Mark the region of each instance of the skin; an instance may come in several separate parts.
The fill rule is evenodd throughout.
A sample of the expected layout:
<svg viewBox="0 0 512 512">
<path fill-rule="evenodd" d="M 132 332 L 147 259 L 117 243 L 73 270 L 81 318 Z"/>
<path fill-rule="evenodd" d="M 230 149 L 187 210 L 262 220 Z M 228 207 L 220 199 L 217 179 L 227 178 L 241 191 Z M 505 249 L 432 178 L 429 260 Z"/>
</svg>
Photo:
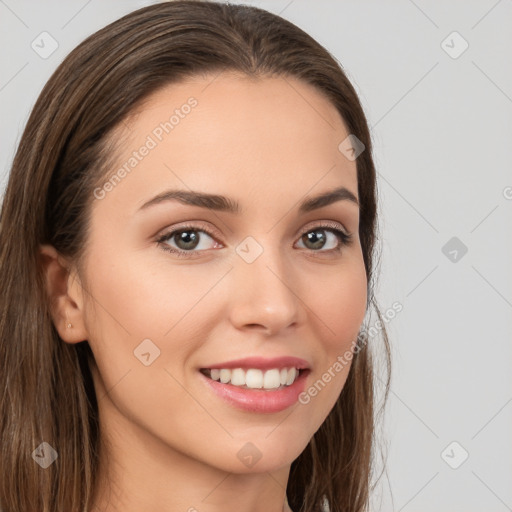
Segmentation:
<svg viewBox="0 0 512 512">
<path fill-rule="evenodd" d="M 116 187 L 92 205 L 91 230 L 84 276 L 80 276 L 50 245 L 41 246 L 56 327 L 63 341 L 74 344 L 87 339 L 96 358 L 92 370 L 98 398 L 103 439 L 99 489 L 92 510 L 135 512 L 216 511 L 282 512 L 290 467 L 330 412 L 344 385 L 350 368 L 350 362 L 306 406 L 299 403 L 279 413 L 252 413 L 233 407 L 209 391 L 197 371 L 216 362 L 251 356 L 273 357 L 291 355 L 308 360 L 311 369 L 305 389 L 318 380 L 343 352 L 352 348 L 365 314 L 367 283 L 358 232 L 359 205 L 345 199 L 299 216 L 297 205 L 303 199 L 344 185 L 357 197 L 356 162 L 346 158 L 337 147 L 349 134 L 336 108 L 314 88 L 293 78 L 251 78 L 226 72 L 218 76 L 203 76 L 165 87 L 147 99 L 137 113 L 117 129 L 115 135 L 122 142 L 117 161 L 121 167 L 163 120 L 193 96 L 199 103 Z M 142 203 L 170 188 L 221 194 L 237 200 L 244 211 L 234 214 L 168 201 L 137 213 Z M 200 243 L 191 259 L 163 251 L 156 238 L 182 226 L 185 221 L 214 230 L 215 238 L 199 230 Z M 353 243 L 334 251 L 341 241 L 327 228 L 325 246 L 308 243 L 300 235 L 316 228 L 324 220 L 353 235 Z M 249 235 L 263 247 L 263 253 L 249 265 L 234 249 Z M 146 367 L 134 355 L 134 349 L 147 337 L 160 349 L 160 356 Z M 248 441 L 255 445 L 263 457 L 252 467 L 245 466 L 236 454 Z M 186 251 L 176 236 L 162 244 Z"/>
</svg>

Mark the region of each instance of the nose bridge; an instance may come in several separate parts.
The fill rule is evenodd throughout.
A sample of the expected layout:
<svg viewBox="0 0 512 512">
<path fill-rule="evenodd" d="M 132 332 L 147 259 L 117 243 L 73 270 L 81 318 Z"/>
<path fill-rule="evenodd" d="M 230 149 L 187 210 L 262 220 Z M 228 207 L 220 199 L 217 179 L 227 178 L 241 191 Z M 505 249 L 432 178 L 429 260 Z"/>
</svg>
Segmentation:
<svg viewBox="0 0 512 512">
<path fill-rule="evenodd" d="M 234 265 L 235 290 L 233 294 L 231 313 L 233 323 L 240 328 L 246 325 L 252 325 L 256 324 L 273 332 L 286 327 L 297 321 L 300 303 L 293 288 L 293 267 L 286 263 L 286 256 L 277 245 L 271 245 L 268 241 L 258 240 L 249 236 L 236 247 L 236 254 Z"/>
</svg>

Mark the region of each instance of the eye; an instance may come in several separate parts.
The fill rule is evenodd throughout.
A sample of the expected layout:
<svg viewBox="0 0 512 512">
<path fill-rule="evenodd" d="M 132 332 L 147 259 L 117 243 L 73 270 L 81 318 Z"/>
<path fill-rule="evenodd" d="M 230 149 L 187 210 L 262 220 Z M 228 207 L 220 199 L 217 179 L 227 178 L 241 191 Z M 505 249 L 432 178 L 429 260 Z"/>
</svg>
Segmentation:
<svg viewBox="0 0 512 512">
<path fill-rule="evenodd" d="M 322 224 L 303 232 L 299 241 L 306 245 L 306 249 L 310 249 L 314 252 L 339 252 L 344 246 L 348 246 L 352 240 L 352 235 L 348 234 L 331 224 Z M 330 245 L 332 246 L 325 249 L 326 245 Z M 329 233 L 331 236 L 327 236 Z"/>
<path fill-rule="evenodd" d="M 188 258 L 200 256 L 202 251 L 221 246 L 215 239 L 215 235 L 206 228 L 195 225 L 185 225 L 177 229 L 173 230 L 160 236 L 157 241 L 162 250 L 172 253 L 180 257 L 184 257 Z M 325 253 L 340 252 L 343 247 L 351 244 L 353 236 L 346 233 L 337 227 L 338 225 L 334 223 L 324 223 L 304 231 L 298 241 L 303 243 L 303 247 L 313 253 Z M 174 242 L 174 246 L 168 242 Z M 325 248 L 326 245 L 332 247 Z"/>
<path fill-rule="evenodd" d="M 214 235 L 209 230 L 190 225 L 187 225 L 163 235 L 157 240 L 163 250 L 169 252 L 173 253 L 181 257 L 188 257 L 192 256 L 192 253 L 208 249 L 208 241 L 204 242 L 203 237 L 212 240 L 216 243 L 213 237 Z M 176 245 L 175 247 L 171 246 L 166 242 L 169 241 L 174 241 Z"/>
</svg>

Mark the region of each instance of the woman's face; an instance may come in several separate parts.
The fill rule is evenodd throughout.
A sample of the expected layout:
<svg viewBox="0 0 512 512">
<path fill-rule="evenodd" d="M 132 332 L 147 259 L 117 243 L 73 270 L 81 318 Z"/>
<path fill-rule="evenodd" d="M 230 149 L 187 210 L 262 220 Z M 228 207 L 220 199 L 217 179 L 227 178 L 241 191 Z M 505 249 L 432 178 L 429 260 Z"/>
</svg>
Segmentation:
<svg viewBox="0 0 512 512">
<path fill-rule="evenodd" d="M 346 197 L 358 198 L 356 163 L 337 148 L 349 135 L 336 109 L 311 86 L 290 78 L 265 78 L 255 81 L 237 74 L 226 73 L 167 86 L 149 98 L 116 133 L 122 145 L 111 173 L 117 176 L 95 191 L 85 274 L 87 278 L 83 320 L 97 366 L 93 371 L 103 426 L 115 438 L 141 443 L 158 458 L 174 452 L 231 473 L 263 472 L 288 466 L 302 451 L 335 404 L 349 373 L 350 362 L 338 371 L 332 371 L 340 357 L 353 346 L 365 314 L 367 282 L 358 232 L 359 210 L 357 202 Z M 348 192 L 331 201 L 310 202 L 314 198 L 345 186 Z M 316 395 L 299 401 L 297 396 L 318 382 Z M 337 230 L 351 235 L 352 243 L 345 245 Z M 280 384 L 293 380 L 294 367 L 302 370 L 292 386 Z"/>
</svg>

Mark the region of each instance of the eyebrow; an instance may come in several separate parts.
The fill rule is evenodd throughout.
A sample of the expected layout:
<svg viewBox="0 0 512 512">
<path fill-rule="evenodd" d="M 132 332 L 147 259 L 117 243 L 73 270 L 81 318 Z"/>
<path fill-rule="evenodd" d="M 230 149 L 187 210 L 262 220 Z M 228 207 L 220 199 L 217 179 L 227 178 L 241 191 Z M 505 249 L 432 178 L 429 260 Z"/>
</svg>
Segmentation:
<svg viewBox="0 0 512 512">
<path fill-rule="evenodd" d="M 238 214 L 241 212 L 240 204 L 235 200 L 221 195 L 198 192 L 199 191 L 173 190 L 168 190 L 161 193 L 144 203 L 138 210 L 145 210 L 151 206 L 174 200 L 186 205 L 196 206 L 229 213 Z M 299 206 L 299 213 L 306 213 L 329 205 L 337 201 L 346 200 L 353 202 L 359 207 L 359 203 L 357 197 L 349 190 L 345 187 L 340 187 L 308 198 L 302 201 Z"/>
</svg>

